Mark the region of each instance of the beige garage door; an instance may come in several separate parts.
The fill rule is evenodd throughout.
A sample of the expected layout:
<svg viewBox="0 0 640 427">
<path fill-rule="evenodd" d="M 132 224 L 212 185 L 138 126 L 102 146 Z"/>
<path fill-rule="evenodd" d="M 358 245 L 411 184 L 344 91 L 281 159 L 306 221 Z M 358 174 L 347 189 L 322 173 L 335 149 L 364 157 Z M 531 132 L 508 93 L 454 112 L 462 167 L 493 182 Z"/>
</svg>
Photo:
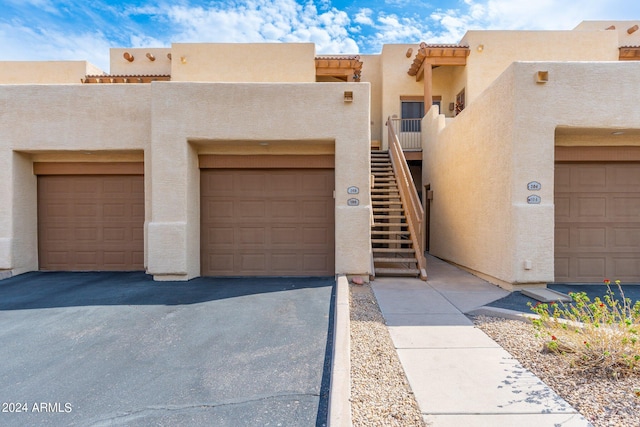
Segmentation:
<svg viewBox="0 0 640 427">
<path fill-rule="evenodd" d="M 39 264 L 41 270 L 90 271 L 131 271 L 144 269 L 144 246 L 143 235 L 144 213 L 144 176 L 110 176 L 58 175 L 56 176 L 38 176 L 38 230 Z"/>
<path fill-rule="evenodd" d="M 609 163 L 556 163 L 555 183 L 555 280 L 561 282 L 600 282 L 606 278 L 613 280 L 618 279 L 625 282 L 640 282 L 640 163 L 611 162 Z"/>
<path fill-rule="evenodd" d="M 317 276 L 334 274 L 334 170 L 328 169 L 202 169 L 201 174 L 201 250 L 202 276 Z"/>
</svg>

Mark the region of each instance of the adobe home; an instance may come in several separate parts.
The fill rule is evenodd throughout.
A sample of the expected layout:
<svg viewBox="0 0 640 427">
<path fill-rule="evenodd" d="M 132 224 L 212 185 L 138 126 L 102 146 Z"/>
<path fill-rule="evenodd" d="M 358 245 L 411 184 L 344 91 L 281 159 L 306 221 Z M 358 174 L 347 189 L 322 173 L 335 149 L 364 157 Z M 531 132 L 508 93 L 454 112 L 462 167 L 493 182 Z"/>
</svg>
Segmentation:
<svg viewBox="0 0 640 427">
<path fill-rule="evenodd" d="M 0 62 L 0 251 L 0 278 L 36 270 L 144 270 L 156 280 L 186 280 L 199 276 L 407 275 L 426 278 L 425 250 L 508 289 L 554 282 L 599 282 L 605 277 L 640 282 L 640 111 L 635 98 L 640 82 L 640 21 L 584 22 L 571 31 L 470 31 L 455 44 L 433 45 L 422 43 L 383 46 L 381 54 L 318 56 L 313 44 L 174 44 L 169 48 L 112 49 L 109 74 L 83 62 Z"/>
</svg>

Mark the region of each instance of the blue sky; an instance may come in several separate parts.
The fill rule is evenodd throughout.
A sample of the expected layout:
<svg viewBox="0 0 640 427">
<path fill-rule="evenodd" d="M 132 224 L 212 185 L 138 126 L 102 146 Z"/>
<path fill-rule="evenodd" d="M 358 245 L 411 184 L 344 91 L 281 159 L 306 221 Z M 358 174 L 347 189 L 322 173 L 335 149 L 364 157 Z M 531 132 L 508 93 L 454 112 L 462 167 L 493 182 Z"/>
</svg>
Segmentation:
<svg viewBox="0 0 640 427">
<path fill-rule="evenodd" d="M 388 0 L 357 1 L 345 0 L 227 0 L 211 1 L 189 0 L 139 0 L 129 1 L 107 0 L 0 0 L 0 60 L 87 60 L 108 72 L 109 47 L 168 47 L 173 42 L 315 42 L 318 54 L 378 53 L 383 43 L 457 43 L 468 29 L 570 30 L 583 20 L 640 20 L 640 1 L 636 0 Z"/>
</svg>

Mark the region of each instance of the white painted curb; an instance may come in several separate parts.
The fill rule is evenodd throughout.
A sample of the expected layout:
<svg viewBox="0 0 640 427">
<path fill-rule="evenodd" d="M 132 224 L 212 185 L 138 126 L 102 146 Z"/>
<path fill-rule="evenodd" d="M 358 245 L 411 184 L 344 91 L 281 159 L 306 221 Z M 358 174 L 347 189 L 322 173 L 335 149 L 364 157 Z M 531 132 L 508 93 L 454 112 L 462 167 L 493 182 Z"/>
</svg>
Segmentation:
<svg viewBox="0 0 640 427">
<path fill-rule="evenodd" d="M 336 297 L 334 315 L 334 340 L 329 394 L 328 427 L 348 427 L 352 426 L 351 417 L 350 390 L 351 386 L 350 381 L 350 323 L 349 300 L 349 283 L 346 275 L 338 275 L 336 282 Z"/>
</svg>

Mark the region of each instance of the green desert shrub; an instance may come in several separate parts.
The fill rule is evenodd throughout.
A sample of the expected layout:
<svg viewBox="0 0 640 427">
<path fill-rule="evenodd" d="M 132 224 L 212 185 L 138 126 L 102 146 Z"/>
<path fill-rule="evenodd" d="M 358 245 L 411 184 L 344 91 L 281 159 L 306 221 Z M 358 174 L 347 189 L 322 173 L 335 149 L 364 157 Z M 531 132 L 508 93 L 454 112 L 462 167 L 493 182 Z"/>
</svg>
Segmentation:
<svg viewBox="0 0 640 427">
<path fill-rule="evenodd" d="M 615 281 L 621 299 L 616 298 L 609 280 L 604 280 L 607 290 L 603 298 L 595 297 L 592 301 L 585 292 L 570 293 L 572 301 L 568 303 L 539 303 L 535 305 L 529 304 L 533 312 L 540 316 L 533 320 L 534 327 L 545 337 L 545 350 L 569 358 L 570 364 L 574 369 L 587 373 L 600 373 L 610 377 L 617 378 L 640 374 L 640 301 L 633 302 L 625 296 L 619 280 Z"/>
</svg>

